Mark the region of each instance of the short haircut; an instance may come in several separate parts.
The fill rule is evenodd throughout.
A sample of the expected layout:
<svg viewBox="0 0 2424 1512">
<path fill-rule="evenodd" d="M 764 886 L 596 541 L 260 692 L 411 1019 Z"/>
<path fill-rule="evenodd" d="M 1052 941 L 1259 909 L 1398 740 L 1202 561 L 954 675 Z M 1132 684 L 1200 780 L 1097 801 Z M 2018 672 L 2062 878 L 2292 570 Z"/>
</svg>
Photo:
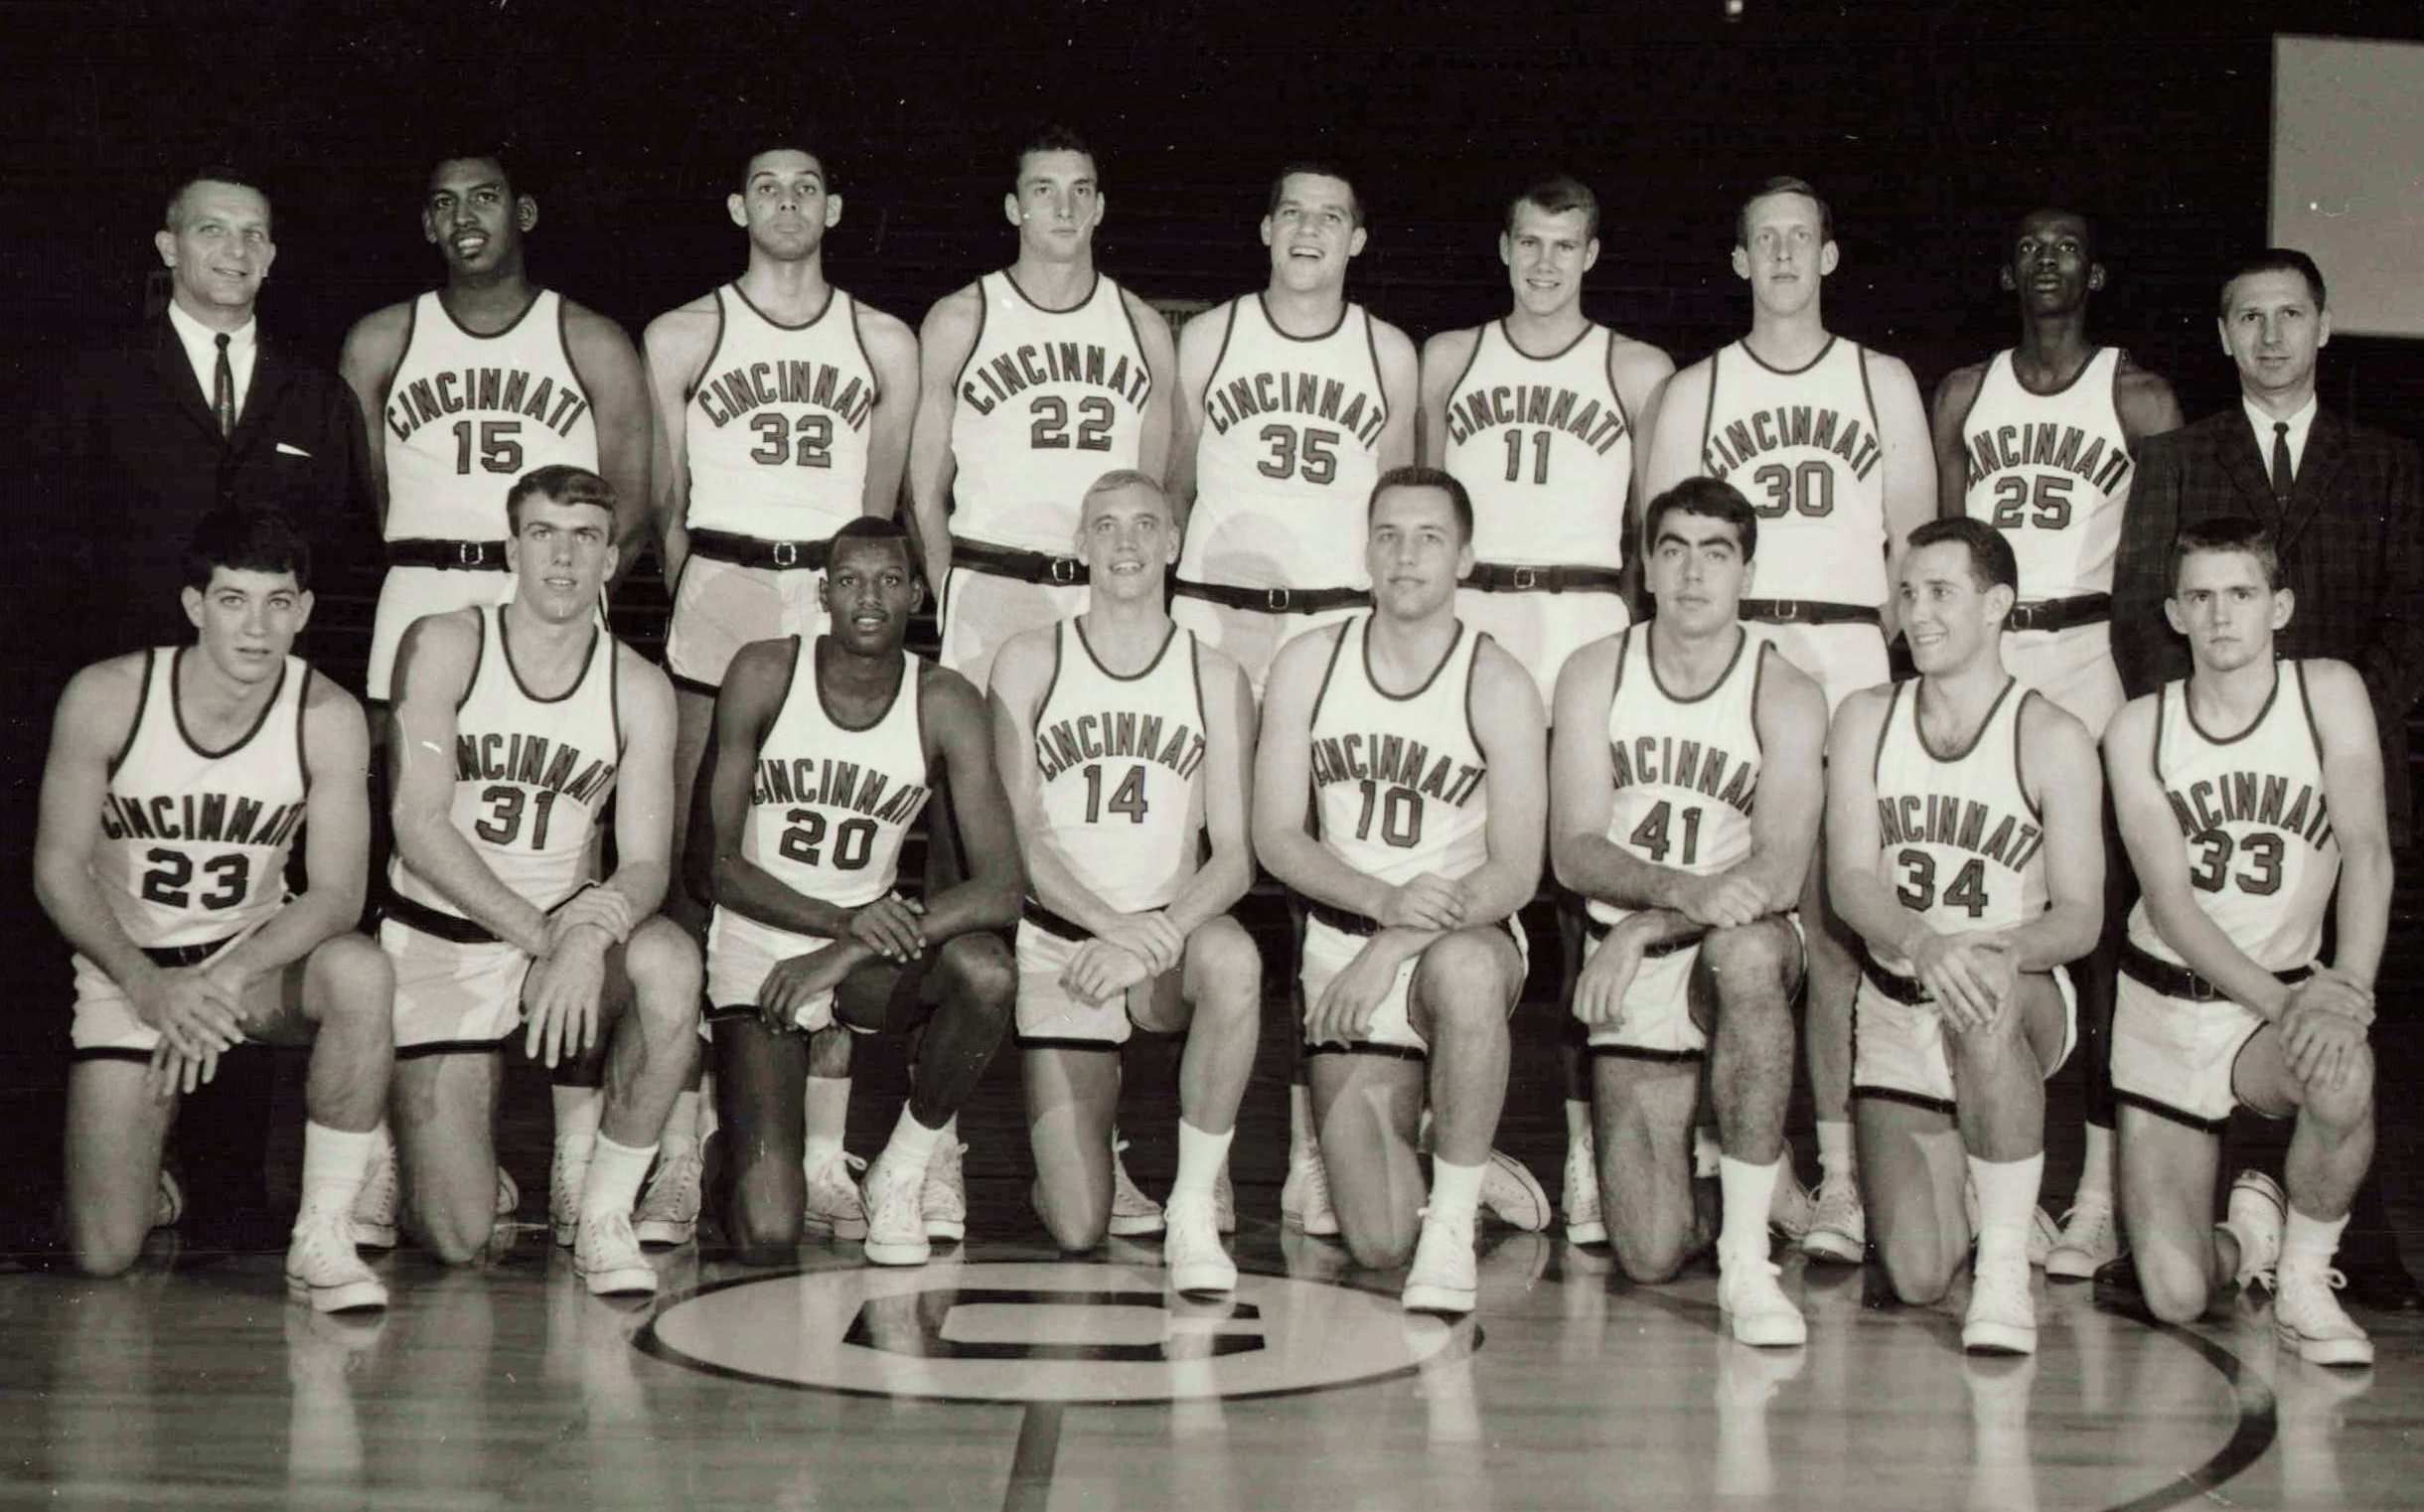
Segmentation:
<svg viewBox="0 0 2424 1512">
<path fill-rule="evenodd" d="M 1822 243 L 1833 239 L 1831 207 L 1808 181 L 1795 176 L 1775 176 L 1762 181 L 1741 204 L 1738 210 L 1736 245 L 1747 247 L 1748 214 L 1753 205 L 1764 198 L 1789 194 L 1809 198 L 1817 207 Z"/>
<path fill-rule="evenodd" d="M 1709 477 L 1694 477 L 1685 479 L 1655 498 L 1647 508 L 1643 541 L 1645 549 L 1655 545 L 1663 519 L 1670 513 L 1681 513 L 1717 520 L 1734 526 L 1742 555 L 1746 562 L 1755 554 L 1757 516 L 1743 495 L 1730 483 Z"/>
<path fill-rule="evenodd" d="M 1013 184 L 1023 179 L 1026 161 L 1033 155 L 1057 152 L 1066 152 L 1084 155 L 1100 181 L 1100 161 L 1091 145 L 1072 128 L 1060 123 L 1048 123 L 1035 130 L 1024 139 L 1018 149 L 1014 161 Z"/>
<path fill-rule="evenodd" d="M 1504 228 L 1510 234 L 1515 230 L 1517 214 L 1527 204 L 1549 215 L 1558 215 L 1578 210 L 1586 213 L 1586 240 L 1596 237 L 1599 226 L 1599 208 L 1596 196 L 1589 186 L 1571 175 L 1560 173 L 1535 179 L 1506 204 Z"/>
<path fill-rule="evenodd" d="M 919 565 L 909 533 L 900 521 L 894 517 L 861 515 L 850 520 L 833 533 L 829 546 L 829 562 L 837 561 L 845 544 L 863 542 L 896 546 L 904 563 L 915 577 Z"/>
<path fill-rule="evenodd" d="M 2229 313 L 2232 286 L 2242 277 L 2267 272 L 2296 272 L 2305 279 L 2318 312 L 2327 308 L 2327 287 L 2321 268 L 2308 253 L 2295 248 L 2271 247 L 2243 258 L 2235 264 L 2222 283 L 2219 296 L 2219 314 L 2226 319 Z"/>
<path fill-rule="evenodd" d="M 229 505 L 216 508 L 198 523 L 183 553 L 184 582 L 198 591 L 206 591 L 216 568 L 267 573 L 292 572 L 299 588 L 309 589 L 311 574 L 310 541 L 282 510 Z"/>
<path fill-rule="evenodd" d="M 1267 208 L 1267 215 L 1276 215 L 1282 203 L 1288 178 L 1300 175 L 1325 177 L 1336 180 L 1346 185 L 1349 191 L 1352 225 L 1359 228 L 1367 224 L 1366 208 L 1351 174 L 1333 162 L 1303 158 L 1285 164 L 1272 182 Z"/>
<path fill-rule="evenodd" d="M 164 211 L 163 226 L 172 232 L 181 229 L 184 201 L 188 191 L 203 183 L 227 184 L 250 190 L 262 197 L 265 206 L 270 198 L 258 179 L 243 168 L 227 162 L 213 162 L 199 167 L 179 180 L 169 194 Z"/>
<path fill-rule="evenodd" d="M 1474 531 L 1474 513 L 1470 496 L 1464 485 L 1445 470 L 1418 465 L 1403 465 L 1384 472 L 1376 482 L 1367 505 L 1367 524 L 1371 520 L 1381 496 L 1390 490 L 1402 488 L 1432 488 L 1443 491 L 1448 495 L 1462 542 L 1470 542 Z"/>
<path fill-rule="evenodd" d="M 463 143 L 438 151 L 428 158 L 423 181 L 445 163 L 487 161 L 495 164 L 505 184 L 509 199 L 532 192 L 502 144 Z M 428 185 L 424 182 L 424 194 Z"/>
<path fill-rule="evenodd" d="M 751 166 L 757 159 L 776 152 L 796 151 L 809 157 L 815 163 L 829 195 L 833 192 L 834 178 L 829 159 L 807 132 L 795 131 L 775 131 L 760 138 L 760 144 L 744 155 L 740 188 L 746 191 L 751 175 Z"/>
<path fill-rule="evenodd" d="M 1081 516 L 1086 501 L 1098 496 L 1133 487 L 1141 487 L 1160 498 L 1171 514 L 1175 516 L 1175 506 L 1160 481 L 1150 474 L 1138 469 L 1125 468 L 1108 471 L 1097 478 L 1086 490 L 1081 500 Z"/>
<path fill-rule="evenodd" d="M 1914 549 L 1952 541 L 1967 547 L 1973 581 L 1981 591 L 1999 586 L 2012 589 L 2017 597 L 2019 589 L 2019 575 L 2015 554 L 2005 533 L 1983 521 L 1965 516 L 1930 520 L 1912 530 L 1907 538 L 1909 548 Z"/>
<path fill-rule="evenodd" d="M 531 470 L 517 480 L 507 495 L 507 510 L 510 529 L 518 533 L 521 522 L 522 507 L 528 499 L 537 495 L 557 504 L 595 506 L 613 514 L 617 507 L 617 495 L 611 484 L 597 473 L 572 465 L 558 464 Z"/>
<path fill-rule="evenodd" d="M 2268 590 L 2277 590 L 2281 584 L 2277 538 L 2271 529 L 2255 518 L 2244 516 L 2217 516 L 2203 518 L 2180 526 L 2174 542 L 2171 578 L 2172 591 L 2176 592 L 2182 569 L 2190 556 L 2202 552 L 2237 552 L 2255 558 Z"/>
<path fill-rule="evenodd" d="M 2008 239 L 2012 245 L 2016 243 L 2032 222 L 2042 218 L 2063 217 L 2077 221 L 2081 226 L 2091 262 L 2098 247 L 2098 234 L 2094 220 L 2085 213 L 2059 205 L 2043 205 L 2029 211 L 2018 218 L 2011 227 Z"/>
</svg>

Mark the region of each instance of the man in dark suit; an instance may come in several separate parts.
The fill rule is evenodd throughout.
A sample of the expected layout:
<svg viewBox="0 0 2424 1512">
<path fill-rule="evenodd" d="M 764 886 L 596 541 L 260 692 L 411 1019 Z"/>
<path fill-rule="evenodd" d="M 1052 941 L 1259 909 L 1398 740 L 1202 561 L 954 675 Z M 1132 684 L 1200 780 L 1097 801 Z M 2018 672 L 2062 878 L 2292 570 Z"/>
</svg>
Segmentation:
<svg viewBox="0 0 2424 1512">
<path fill-rule="evenodd" d="M 2412 785 L 2408 770 L 2407 717 L 2424 688 L 2424 473 L 2415 444 L 2320 409 L 2316 392 L 2316 363 L 2332 332 L 2323 275 L 2307 253 L 2274 247 L 2243 261 L 2223 287 L 2218 327 L 2240 376 L 2242 404 L 2144 443 L 2115 567 L 2113 647 L 2128 694 L 2143 695 L 2189 673 L 2188 648 L 2163 619 L 2176 533 L 2184 524 L 2218 515 L 2251 516 L 2275 528 L 2283 586 L 2295 590 L 2297 614 L 2275 643 L 2283 658 L 2338 658 L 2357 668 L 2370 696 L 2383 747 L 2387 816 L 2392 845 L 2405 852 L 2413 839 Z M 2424 1310 L 2424 1298 L 2398 1260 L 2375 1176 L 2360 1189 L 2341 1261 L 2350 1299 L 2371 1307 Z"/>
<path fill-rule="evenodd" d="M 67 537 L 60 544 L 87 582 L 107 584 L 107 593 L 89 595 L 74 620 L 80 645 L 57 648 L 69 666 L 132 646 L 183 643 L 191 630 L 177 614 L 182 545 L 200 520 L 222 505 L 285 510 L 327 560 L 372 520 L 368 457 L 360 411 L 334 373 L 308 364 L 260 331 L 254 305 L 276 252 L 267 198 L 236 171 L 213 167 L 178 185 L 154 241 L 173 281 L 169 310 L 126 338 L 99 343 L 71 360 L 57 410 L 38 421 L 37 453 Z"/>
</svg>

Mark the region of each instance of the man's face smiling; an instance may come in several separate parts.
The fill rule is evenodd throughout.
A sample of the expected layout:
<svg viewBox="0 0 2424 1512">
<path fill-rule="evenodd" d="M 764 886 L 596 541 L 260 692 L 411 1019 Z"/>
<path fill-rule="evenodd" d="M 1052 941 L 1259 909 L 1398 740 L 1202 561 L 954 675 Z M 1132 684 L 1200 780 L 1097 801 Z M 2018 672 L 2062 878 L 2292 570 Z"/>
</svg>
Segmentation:
<svg viewBox="0 0 2424 1512">
<path fill-rule="evenodd" d="M 1526 201 L 1516 207 L 1513 228 L 1501 233 L 1500 252 L 1508 271 L 1515 302 L 1528 314 L 1541 318 L 1559 315 L 1580 306 L 1583 274 L 1594 265 L 1599 253 L 1599 240 L 1588 231 L 1589 213 L 1579 209 L 1552 213 Z"/>
<path fill-rule="evenodd" d="M 248 315 L 277 252 L 271 237 L 270 207 L 259 191 L 240 185 L 205 180 L 188 186 L 179 197 L 174 227 L 158 231 L 154 242 L 165 264 L 171 269 L 177 302 L 199 319 L 215 313 L 232 317 L 235 325 Z"/>
<path fill-rule="evenodd" d="M 1135 484 L 1090 496 L 1085 500 L 1076 552 L 1088 564 L 1091 592 L 1124 600 L 1160 596 L 1165 566 L 1176 559 L 1180 542 L 1172 524 L 1170 508 L 1160 492 Z"/>
<path fill-rule="evenodd" d="M 501 165 L 491 158 L 473 158 L 442 161 L 432 173 L 421 217 L 426 239 L 439 247 L 452 271 L 463 275 L 493 272 L 518 253 L 522 234 L 535 224 L 537 205 L 527 196 L 515 196 Z"/>
<path fill-rule="evenodd" d="M 1283 183 L 1278 206 L 1262 221 L 1261 237 L 1270 249 L 1275 281 L 1296 293 L 1343 287 L 1349 261 L 1363 249 L 1367 233 L 1356 222 L 1356 203 L 1352 186 L 1327 174 L 1289 174 Z"/>
</svg>

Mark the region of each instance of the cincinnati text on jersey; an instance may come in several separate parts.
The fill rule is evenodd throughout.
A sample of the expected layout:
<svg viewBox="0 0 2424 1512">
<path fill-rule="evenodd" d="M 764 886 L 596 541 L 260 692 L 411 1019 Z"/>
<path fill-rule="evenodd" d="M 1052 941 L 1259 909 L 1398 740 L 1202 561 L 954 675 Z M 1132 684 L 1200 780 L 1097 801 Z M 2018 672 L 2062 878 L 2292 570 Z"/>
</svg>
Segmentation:
<svg viewBox="0 0 2424 1512">
<path fill-rule="evenodd" d="M 279 805 L 248 797 L 220 793 L 187 793 L 146 797 L 108 792 L 102 799 L 101 822 L 104 835 L 110 839 L 166 839 L 261 846 L 281 846 L 290 842 L 304 819 L 307 805 L 303 802 Z"/>
<path fill-rule="evenodd" d="M 519 368 L 484 367 L 440 372 L 427 378 L 413 379 L 390 395 L 383 414 L 391 432 L 398 440 L 407 438 L 427 423 L 471 411 L 529 417 L 569 439 L 574 425 L 590 406 L 587 397 L 568 384 L 558 389 L 551 377 L 536 378 Z"/>
<path fill-rule="evenodd" d="M 1806 405 L 1780 405 L 1712 425 L 1704 451 L 1704 469 L 1708 476 L 1722 480 L 1735 468 L 1747 464 L 1763 453 L 1801 446 L 1832 454 L 1846 461 L 1856 477 L 1865 481 L 1882 461 L 1882 444 L 1858 419 L 1831 408 Z"/>
<path fill-rule="evenodd" d="M 694 393 L 701 411 L 719 429 L 761 407 L 778 404 L 811 406 L 829 411 L 853 430 L 863 430 L 878 396 L 875 385 L 829 364 L 798 360 L 758 362 L 707 377 Z"/>
<path fill-rule="evenodd" d="M 2295 835 L 2319 851 L 2336 843 L 2327 799 L 2310 784 L 2300 783 L 2294 801 L 2289 797 L 2290 778 L 2251 771 L 2238 771 L 2189 784 L 2185 789 L 2167 788 L 2166 795 L 2183 835 L 2192 838 L 2233 825 L 2253 825 Z"/>
<path fill-rule="evenodd" d="M 1317 736 L 1310 745 L 1312 775 L 1316 786 L 1369 780 L 1409 789 L 1462 808 L 1479 791 L 1487 766 L 1463 763 L 1443 755 L 1434 759 L 1426 743 L 1396 734 L 1354 732 L 1335 736 Z"/>
<path fill-rule="evenodd" d="M 899 782 L 879 770 L 854 762 L 831 758 L 800 757 L 787 759 L 761 759 L 757 764 L 751 803 L 758 805 L 813 805 L 864 815 L 880 823 L 906 825 L 915 818 L 929 798 L 929 789 L 921 783 Z"/>
<path fill-rule="evenodd" d="M 586 758 L 578 747 L 540 735 L 491 731 L 457 734 L 458 782 L 513 782 L 566 795 L 596 808 L 614 784 L 618 769 L 616 761 Z"/>
<path fill-rule="evenodd" d="M 2017 874 L 2024 870 L 2043 846 L 2043 832 L 2037 824 L 2015 815 L 1997 814 L 1992 806 L 1956 796 L 1904 794 L 1881 797 L 1877 800 L 1882 842 L 1886 846 L 1904 844 L 1937 844 L 1965 850 L 1994 860 Z"/>
<path fill-rule="evenodd" d="M 2091 437 L 2078 426 L 2054 423 L 2014 424 L 1979 429 L 1968 438 L 1966 461 L 1967 486 L 1972 488 L 1998 472 L 2025 467 L 2044 467 L 2074 474 L 2109 496 L 2129 475 L 2134 464 L 2126 448 L 2116 446 L 2108 452 L 2103 437 Z"/>
<path fill-rule="evenodd" d="M 1229 379 L 1207 392 L 1203 406 L 1216 434 L 1224 435 L 1232 426 L 1263 414 L 1288 414 L 1334 424 L 1368 449 L 1375 445 L 1387 421 L 1386 405 L 1366 390 L 1356 389 L 1350 398 L 1345 382 L 1315 373 L 1263 371 Z"/>
<path fill-rule="evenodd" d="M 1670 736 L 1645 735 L 1609 742 L 1613 786 L 1662 785 L 1697 791 L 1748 816 L 1755 793 L 1759 765 L 1755 759 L 1746 761 L 1724 749 Z"/>
<path fill-rule="evenodd" d="M 1086 761 L 1132 757 L 1160 764 L 1184 779 L 1191 778 L 1205 757 L 1205 736 L 1181 720 L 1170 727 L 1165 739 L 1163 718 L 1159 715 L 1106 710 L 1058 720 L 1036 732 L 1036 756 L 1040 775 L 1047 782 Z"/>
<path fill-rule="evenodd" d="M 1102 344 L 1063 341 L 1022 344 L 968 369 L 963 378 L 961 397 L 978 416 L 988 415 L 996 405 L 1031 387 L 1052 383 L 1074 383 L 1110 390 L 1140 413 L 1152 390 L 1149 371 L 1140 359 L 1133 365 L 1125 352 L 1115 360 Z"/>
<path fill-rule="evenodd" d="M 1486 430 L 1509 425 L 1543 426 L 1571 434 L 1602 456 L 1627 432 L 1621 409 L 1611 404 L 1603 408 L 1598 399 L 1589 399 L 1560 384 L 1500 384 L 1451 396 L 1445 412 L 1450 439 L 1459 444 Z"/>
</svg>

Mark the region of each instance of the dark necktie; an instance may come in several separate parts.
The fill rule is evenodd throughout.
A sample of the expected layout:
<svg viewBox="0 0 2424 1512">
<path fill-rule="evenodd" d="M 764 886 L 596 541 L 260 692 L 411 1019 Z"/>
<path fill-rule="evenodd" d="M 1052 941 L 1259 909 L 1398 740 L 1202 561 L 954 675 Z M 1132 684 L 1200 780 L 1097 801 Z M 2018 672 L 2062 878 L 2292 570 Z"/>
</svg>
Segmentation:
<svg viewBox="0 0 2424 1512">
<path fill-rule="evenodd" d="M 214 382 L 213 405 L 224 436 L 231 433 L 235 422 L 234 384 L 228 350 L 230 337 L 224 332 L 215 336 L 218 351 Z M 2279 451 L 2277 442 L 2275 466 L 2276 478 L 2284 476 L 2286 467 L 2285 453 Z"/>
<path fill-rule="evenodd" d="M 2293 484 L 2293 467 L 2288 439 L 2289 423 L 2276 420 L 2271 455 L 2271 486 L 2278 503 L 2285 505 L 2289 502 Z"/>
</svg>

